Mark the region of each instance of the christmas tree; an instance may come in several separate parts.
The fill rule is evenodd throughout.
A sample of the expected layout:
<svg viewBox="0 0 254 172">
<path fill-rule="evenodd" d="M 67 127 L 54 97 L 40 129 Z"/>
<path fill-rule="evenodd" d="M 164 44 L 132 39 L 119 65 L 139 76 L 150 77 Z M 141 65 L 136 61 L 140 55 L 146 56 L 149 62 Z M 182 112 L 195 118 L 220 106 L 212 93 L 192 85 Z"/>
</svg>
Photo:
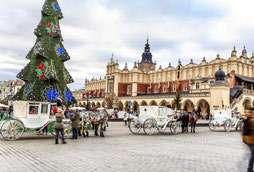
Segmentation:
<svg viewBox="0 0 254 172">
<path fill-rule="evenodd" d="M 67 104 L 71 104 L 74 100 L 71 92 L 66 85 L 73 82 L 73 80 L 63 63 L 70 59 L 68 54 L 62 43 L 63 41 L 59 24 L 59 20 L 63 18 L 63 16 L 57 0 L 46 0 L 43 6 L 42 13 L 42 17 L 40 22 L 34 32 L 37 38 L 35 44 L 26 57 L 30 61 L 27 65 L 16 77 L 26 82 L 25 84 L 15 96 L 14 99 L 17 100 L 24 100 L 43 101 L 56 102 L 59 98 Z"/>
</svg>

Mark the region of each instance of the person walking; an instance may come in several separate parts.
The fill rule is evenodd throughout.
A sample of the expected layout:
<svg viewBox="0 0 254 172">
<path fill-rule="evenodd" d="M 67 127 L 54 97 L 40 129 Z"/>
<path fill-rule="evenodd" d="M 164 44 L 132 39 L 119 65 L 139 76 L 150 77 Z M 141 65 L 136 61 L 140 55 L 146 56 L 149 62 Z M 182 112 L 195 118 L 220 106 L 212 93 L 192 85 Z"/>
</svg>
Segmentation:
<svg viewBox="0 0 254 172">
<path fill-rule="evenodd" d="M 244 115 L 243 118 L 244 118 L 243 125 L 244 123 L 243 128 L 242 139 L 243 141 L 248 147 L 250 151 L 250 158 L 249 160 L 247 172 L 254 172 L 253 170 L 254 160 L 254 109 L 250 110 L 246 110 Z"/>
<path fill-rule="evenodd" d="M 128 115 L 127 112 L 124 112 L 124 118 L 123 118 L 125 126 L 127 126 Z"/>
<path fill-rule="evenodd" d="M 64 115 L 62 110 L 60 109 L 58 109 L 57 113 L 55 115 L 56 120 L 55 131 L 56 134 L 55 139 L 55 144 L 59 144 L 58 140 L 61 133 L 62 144 L 66 144 L 66 142 L 64 136 L 64 130 L 63 121 Z"/>
<path fill-rule="evenodd" d="M 71 118 L 72 124 L 71 122 L 72 128 L 72 139 L 78 139 L 78 130 L 80 121 L 80 117 L 79 113 L 75 112 L 72 112 Z"/>
</svg>

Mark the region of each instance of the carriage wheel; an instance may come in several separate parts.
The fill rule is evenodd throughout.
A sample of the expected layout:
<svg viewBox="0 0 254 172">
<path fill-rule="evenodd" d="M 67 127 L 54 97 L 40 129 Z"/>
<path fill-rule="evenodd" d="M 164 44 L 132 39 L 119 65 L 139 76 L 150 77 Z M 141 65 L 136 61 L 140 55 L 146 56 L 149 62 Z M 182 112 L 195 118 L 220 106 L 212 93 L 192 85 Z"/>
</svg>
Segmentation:
<svg viewBox="0 0 254 172">
<path fill-rule="evenodd" d="M 139 134 L 141 130 L 142 126 L 143 125 L 139 122 L 134 120 L 131 120 L 129 123 L 128 127 L 131 133 L 134 134 Z"/>
<path fill-rule="evenodd" d="M 224 129 L 226 132 L 230 132 L 231 126 L 231 121 L 230 120 L 226 120 L 224 124 Z"/>
<path fill-rule="evenodd" d="M 150 135 L 157 134 L 159 132 L 156 120 L 152 118 L 148 118 L 150 119 L 145 120 L 143 125 L 143 129 L 145 133 L 145 134 Z"/>
<path fill-rule="evenodd" d="M 172 134 L 177 134 L 179 131 L 180 127 L 180 123 L 176 121 L 175 122 L 171 122 L 170 127 L 169 125 L 171 133 Z"/>
<path fill-rule="evenodd" d="M 210 131 L 215 131 L 216 127 L 216 126 L 211 120 L 209 123 L 209 127 Z"/>
<path fill-rule="evenodd" d="M 8 140 L 11 141 L 19 139 L 23 134 L 25 129 L 23 123 L 21 121 L 13 119 L 9 120 L 8 120 L 4 122 L 3 123 L 1 127 L 1 134 L 4 140 Z"/>
</svg>

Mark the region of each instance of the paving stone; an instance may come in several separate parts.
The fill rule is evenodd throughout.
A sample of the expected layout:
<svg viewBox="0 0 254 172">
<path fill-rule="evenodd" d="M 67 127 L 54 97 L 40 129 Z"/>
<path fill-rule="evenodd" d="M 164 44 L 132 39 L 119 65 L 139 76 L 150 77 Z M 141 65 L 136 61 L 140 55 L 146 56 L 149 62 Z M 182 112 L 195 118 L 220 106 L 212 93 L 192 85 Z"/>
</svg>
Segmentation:
<svg viewBox="0 0 254 172">
<path fill-rule="evenodd" d="M 128 128 L 124 127 L 123 123 L 113 122 L 106 132 L 106 138 L 97 137 L 81 138 L 78 140 L 67 140 L 67 145 L 54 145 L 54 138 L 40 138 L 32 137 L 23 139 L 13 142 L 0 141 L 0 172 L 38 172 L 42 171 L 57 172 L 80 172 L 153 172 L 242 172 L 246 172 L 246 165 L 248 161 L 248 150 L 241 140 L 240 133 L 236 132 L 224 133 L 226 132 L 210 132 L 207 127 L 200 127 L 197 129 L 198 133 L 181 134 L 175 135 L 157 135 L 153 136 L 139 135 L 133 135 L 129 133 Z"/>
</svg>

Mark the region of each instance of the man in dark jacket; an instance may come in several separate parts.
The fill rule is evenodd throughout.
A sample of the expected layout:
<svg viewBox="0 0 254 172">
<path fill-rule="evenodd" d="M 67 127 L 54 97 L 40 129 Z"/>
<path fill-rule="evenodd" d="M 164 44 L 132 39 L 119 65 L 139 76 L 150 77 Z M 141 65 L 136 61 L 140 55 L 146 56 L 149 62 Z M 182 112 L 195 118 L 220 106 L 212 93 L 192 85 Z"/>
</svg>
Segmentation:
<svg viewBox="0 0 254 172">
<path fill-rule="evenodd" d="M 72 128 L 72 139 L 78 139 L 78 130 L 80 122 L 80 117 L 79 113 L 76 112 L 72 112 L 71 118 L 72 124 L 71 122 Z"/>
</svg>

